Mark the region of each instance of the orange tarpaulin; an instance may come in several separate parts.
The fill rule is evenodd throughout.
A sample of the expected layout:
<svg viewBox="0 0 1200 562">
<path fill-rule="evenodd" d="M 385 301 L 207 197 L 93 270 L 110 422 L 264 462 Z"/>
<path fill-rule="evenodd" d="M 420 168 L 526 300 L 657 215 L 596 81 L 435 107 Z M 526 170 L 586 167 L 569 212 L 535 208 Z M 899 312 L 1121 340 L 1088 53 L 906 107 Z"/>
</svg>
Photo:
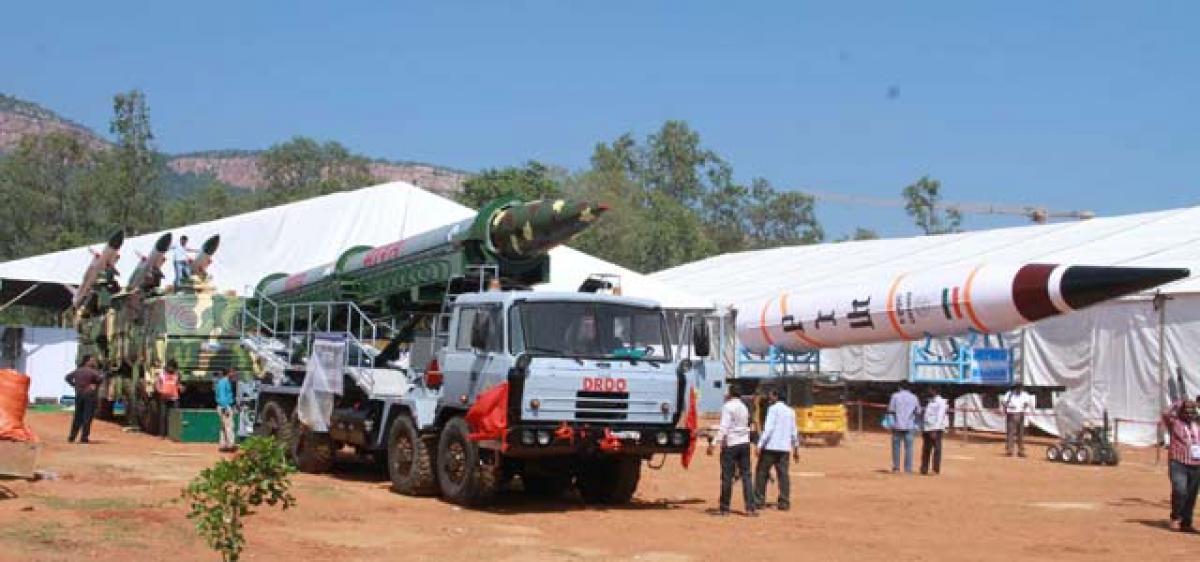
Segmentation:
<svg viewBox="0 0 1200 562">
<path fill-rule="evenodd" d="M 0 370 L 0 440 L 5 440 L 25 442 L 37 442 L 37 437 L 24 423 L 25 414 L 27 409 L 30 378 L 14 370 Z"/>
<path fill-rule="evenodd" d="M 474 441 L 497 440 L 503 443 L 508 426 L 507 414 L 508 398 L 508 382 L 503 382 L 479 394 L 474 404 L 467 412 L 465 419 L 471 430 L 470 439 Z M 504 442 L 502 450 L 508 447 Z"/>
</svg>

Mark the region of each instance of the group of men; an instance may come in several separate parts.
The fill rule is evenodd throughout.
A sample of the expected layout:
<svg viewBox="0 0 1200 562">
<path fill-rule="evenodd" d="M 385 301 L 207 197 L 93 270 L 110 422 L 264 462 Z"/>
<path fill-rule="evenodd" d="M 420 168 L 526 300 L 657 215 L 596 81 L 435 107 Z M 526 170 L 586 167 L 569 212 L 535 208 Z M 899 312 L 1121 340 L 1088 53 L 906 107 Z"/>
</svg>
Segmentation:
<svg viewBox="0 0 1200 562">
<path fill-rule="evenodd" d="M 89 443 L 91 427 L 99 401 L 99 390 L 106 377 L 98 368 L 98 361 L 94 355 L 85 355 L 77 368 L 66 375 L 65 381 L 75 389 L 75 407 L 68 441 L 74 443 L 78 437 L 80 443 Z M 237 378 L 237 370 L 229 366 L 215 382 L 214 391 L 217 412 L 220 419 L 219 448 L 220 452 L 231 452 L 237 449 L 234 421 L 235 402 L 234 389 Z M 186 389 L 181 381 L 178 362 L 171 358 L 156 378 L 154 385 L 154 397 L 159 403 L 158 427 L 165 433 L 170 417 L 170 411 L 179 407 L 181 395 Z"/>
<path fill-rule="evenodd" d="M 716 448 L 720 447 L 721 486 L 718 515 L 724 516 L 730 513 L 732 489 L 734 478 L 740 476 L 747 516 L 755 517 L 766 505 L 767 485 L 772 469 L 778 484 L 779 493 L 776 508 L 782 511 L 790 510 L 790 481 L 789 470 L 790 460 L 799 461 L 799 442 L 794 411 L 783 401 L 779 390 L 771 390 L 768 394 L 770 406 L 756 445 L 751 445 L 750 413 L 738 390 L 730 385 L 725 404 L 722 408 L 718 432 L 708 446 L 707 454 L 711 456 Z M 758 448 L 758 463 L 751 481 L 751 446 Z"/>
</svg>

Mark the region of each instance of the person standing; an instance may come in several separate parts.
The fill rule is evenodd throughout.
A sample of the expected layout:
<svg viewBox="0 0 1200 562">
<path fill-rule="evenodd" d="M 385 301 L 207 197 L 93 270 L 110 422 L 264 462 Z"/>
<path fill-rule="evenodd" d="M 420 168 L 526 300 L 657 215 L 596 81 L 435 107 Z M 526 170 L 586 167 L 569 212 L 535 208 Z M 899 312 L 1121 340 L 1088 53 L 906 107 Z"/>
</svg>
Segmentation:
<svg viewBox="0 0 1200 562">
<path fill-rule="evenodd" d="M 105 377 L 97 368 L 98 363 L 94 355 L 85 355 L 79 367 L 65 376 L 65 381 L 75 388 L 75 402 L 73 418 L 68 440 L 73 443 L 79 437 L 81 443 L 89 443 L 91 426 L 95 413 L 98 401 L 98 391 Z"/>
<path fill-rule="evenodd" d="M 781 399 L 780 391 L 773 389 L 767 394 L 771 402 L 758 443 L 758 460 L 755 472 L 756 496 L 757 509 L 765 507 L 767 486 L 770 470 L 774 469 L 779 488 L 779 494 L 776 506 L 781 511 L 790 510 L 790 492 L 789 455 L 792 460 L 799 461 L 799 441 L 794 410 Z"/>
<path fill-rule="evenodd" d="M 221 423 L 219 439 L 219 452 L 230 452 L 238 450 L 234 428 L 234 409 L 235 403 L 234 390 L 237 374 L 236 368 L 228 367 L 220 378 L 216 381 L 215 392 L 217 411 Z"/>
<path fill-rule="evenodd" d="M 931 387 L 928 391 L 928 400 L 922 415 L 922 456 L 920 474 L 928 474 L 932 462 L 932 470 L 935 475 L 940 474 L 940 469 L 942 454 L 943 437 L 948 425 L 948 401 L 940 395 L 936 387 Z"/>
<path fill-rule="evenodd" d="M 1170 527 L 1174 530 L 1194 532 L 1193 517 L 1198 492 L 1200 492 L 1200 423 L 1197 419 L 1196 402 L 1188 400 L 1172 405 L 1163 415 L 1162 420 L 1170 437 L 1168 474 L 1171 486 L 1171 498 Z"/>
<path fill-rule="evenodd" d="M 180 381 L 179 369 L 176 359 L 168 359 L 166 366 L 156 379 L 155 389 L 159 404 L 159 430 L 161 435 L 169 435 L 168 427 L 171 409 L 178 409 L 181 392 L 185 389 Z"/>
<path fill-rule="evenodd" d="M 751 479 L 749 411 L 740 398 L 740 392 L 735 388 L 729 385 L 726 401 L 722 408 L 719 428 L 714 441 L 709 443 L 706 453 L 711 456 L 716 446 L 720 445 L 720 472 L 721 486 L 718 515 L 729 515 L 733 481 L 735 469 L 740 471 L 746 512 L 748 516 L 757 516 L 753 486 Z"/>
<path fill-rule="evenodd" d="M 912 473 L 912 462 L 914 438 L 920 413 L 920 406 L 918 398 L 908 389 L 908 383 L 901 382 L 897 391 L 893 393 L 890 399 L 887 414 L 891 416 L 892 422 L 892 473 L 898 473 L 900 469 L 900 450 L 902 445 L 904 450 L 904 472 Z"/>
<path fill-rule="evenodd" d="M 182 234 L 174 245 L 170 248 L 175 274 L 174 284 L 177 289 L 185 282 L 190 279 L 190 260 L 189 253 L 195 252 L 187 247 L 188 237 Z"/>
<path fill-rule="evenodd" d="M 1017 384 L 1002 396 L 1000 402 L 1006 418 L 1006 456 L 1013 456 L 1014 445 L 1020 457 L 1026 457 L 1023 439 L 1025 430 L 1026 414 L 1032 414 L 1035 401 L 1033 396 L 1025 391 L 1022 384 Z"/>
</svg>

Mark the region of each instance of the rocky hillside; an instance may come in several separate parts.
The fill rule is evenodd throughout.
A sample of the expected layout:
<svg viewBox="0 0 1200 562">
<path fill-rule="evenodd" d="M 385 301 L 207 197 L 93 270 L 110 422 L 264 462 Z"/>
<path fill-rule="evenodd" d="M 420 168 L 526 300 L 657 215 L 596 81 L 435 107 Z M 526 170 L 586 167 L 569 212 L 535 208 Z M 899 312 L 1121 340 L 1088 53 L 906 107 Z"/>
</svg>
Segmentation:
<svg viewBox="0 0 1200 562">
<path fill-rule="evenodd" d="M 11 151 L 24 135 L 38 135 L 61 131 L 77 135 L 95 149 L 110 146 L 110 142 L 93 131 L 34 103 L 0 94 L 0 152 Z M 261 185 L 261 176 L 258 169 L 258 158 L 262 151 L 218 150 L 167 156 L 167 165 L 173 171 L 183 176 L 198 176 L 211 175 L 227 185 L 240 188 L 253 189 Z M 371 164 L 371 172 L 383 181 L 405 181 L 434 192 L 448 194 L 460 190 L 462 182 L 470 175 L 465 172 L 428 164 L 377 160 Z"/>
</svg>

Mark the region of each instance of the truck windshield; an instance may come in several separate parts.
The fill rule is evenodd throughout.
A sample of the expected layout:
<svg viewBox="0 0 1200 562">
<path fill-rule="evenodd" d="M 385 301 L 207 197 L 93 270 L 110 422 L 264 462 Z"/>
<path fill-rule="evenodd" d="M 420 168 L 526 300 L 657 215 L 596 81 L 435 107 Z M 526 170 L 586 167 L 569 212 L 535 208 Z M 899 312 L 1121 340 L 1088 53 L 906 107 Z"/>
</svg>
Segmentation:
<svg viewBox="0 0 1200 562">
<path fill-rule="evenodd" d="M 541 355 L 559 355 L 582 358 L 605 359 L 643 359 L 651 361 L 667 361 L 671 356 L 666 344 L 664 320 L 659 310 L 607 303 L 569 302 L 521 302 L 513 306 L 510 313 L 512 352 L 518 354 L 526 351 Z"/>
</svg>

